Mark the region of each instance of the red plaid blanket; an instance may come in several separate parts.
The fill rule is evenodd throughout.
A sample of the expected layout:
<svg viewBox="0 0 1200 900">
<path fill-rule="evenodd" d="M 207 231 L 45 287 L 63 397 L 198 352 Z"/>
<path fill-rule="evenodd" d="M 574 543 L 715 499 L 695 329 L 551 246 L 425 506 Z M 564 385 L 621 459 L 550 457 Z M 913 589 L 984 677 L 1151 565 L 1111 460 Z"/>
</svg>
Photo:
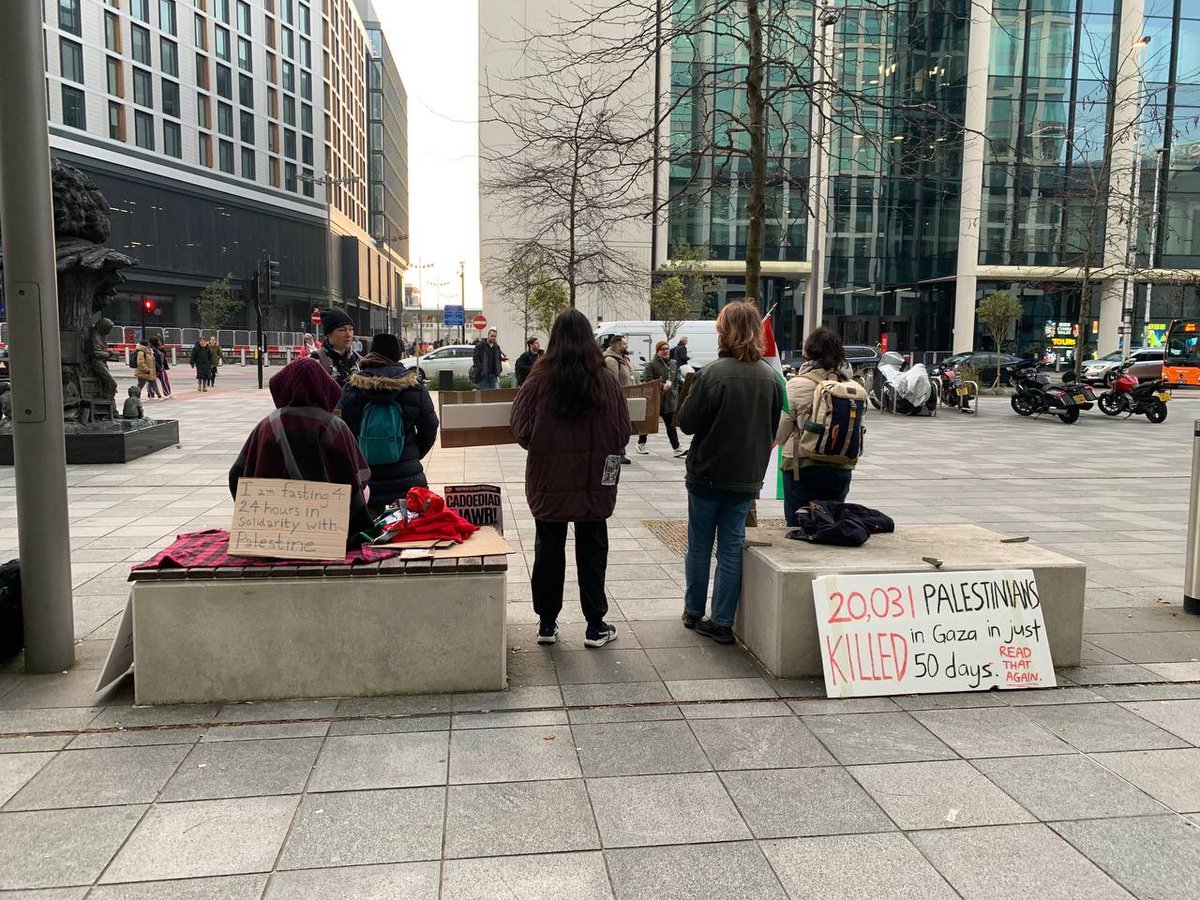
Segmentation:
<svg viewBox="0 0 1200 900">
<path fill-rule="evenodd" d="M 250 558 L 231 556 L 228 552 L 229 533 L 221 528 L 179 535 L 173 544 L 160 552 L 151 559 L 132 567 L 132 572 L 174 568 L 197 569 L 252 566 L 258 567 L 294 566 L 307 561 Z M 344 560 L 331 560 L 328 562 L 346 565 L 377 562 L 398 554 L 402 548 L 363 546 L 347 552 Z"/>
</svg>

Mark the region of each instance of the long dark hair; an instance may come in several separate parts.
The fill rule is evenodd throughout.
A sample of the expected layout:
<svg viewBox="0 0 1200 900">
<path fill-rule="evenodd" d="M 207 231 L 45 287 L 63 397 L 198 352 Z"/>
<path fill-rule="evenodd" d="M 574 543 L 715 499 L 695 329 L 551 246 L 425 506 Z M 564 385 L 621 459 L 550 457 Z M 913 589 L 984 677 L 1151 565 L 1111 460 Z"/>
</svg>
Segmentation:
<svg viewBox="0 0 1200 900">
<path fill-rule="evenodd" d="M 607 376 L 603 355 L 593 335 L 592 327 L 587 317 L 576 309 L 567 309 L 558 316 L 551 330 L 547 349 L 532 371 L 530 378 L 549 379 L 548 391 L 552 412 L 556 417 L 569 421 L 577 420 L 601 403 L 603 380 Z"/>
<path fill-rule="evenodd" d="M 846 363 L 846 358 L 841 340 L 833 331 L 825 327 L 817 327 L 806 339 L 803 346 L 803 355 L 805 359 L 811 361 L 820 368 L 835 372 L 841 369 Z"/>
</svg>

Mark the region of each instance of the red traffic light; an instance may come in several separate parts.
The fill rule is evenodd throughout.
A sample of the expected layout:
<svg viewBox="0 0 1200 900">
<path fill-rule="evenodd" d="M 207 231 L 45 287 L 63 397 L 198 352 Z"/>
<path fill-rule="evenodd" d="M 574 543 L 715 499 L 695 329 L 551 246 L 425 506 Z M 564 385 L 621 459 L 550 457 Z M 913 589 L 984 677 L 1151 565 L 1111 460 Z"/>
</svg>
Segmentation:
<svg viewBox="0 0 1200 900">
<path fill-rule="evenodd" d="M 147 298 L 143 300 L 143 306 L 144 310 L 148 313 L 153 311 L 155 307 L 155 301 Z"/>
</svg>

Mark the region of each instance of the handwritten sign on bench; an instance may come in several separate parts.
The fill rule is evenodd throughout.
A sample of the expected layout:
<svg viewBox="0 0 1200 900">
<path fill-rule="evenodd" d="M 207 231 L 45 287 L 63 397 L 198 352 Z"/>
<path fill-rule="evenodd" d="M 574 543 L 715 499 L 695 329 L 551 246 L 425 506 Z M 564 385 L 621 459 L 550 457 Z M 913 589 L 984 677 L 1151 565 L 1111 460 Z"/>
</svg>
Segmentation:
<svg viewBox="0 0 1200 900">
<path fill-rule="evenodd" d="M 345 558 L 349 524 L 350 489 L 347 485 L 293 480 L 240 478 L 230 532 L 229 553 L 237 556 L 308 560 L 340 560 Z"/>
<path fill-rule="evenodd" d="M 1048 687 L 1056 684 L 1036 580 L 1031 570 L 823 576 L 813 580 L 814 600 L 827 694 L 830 698 Z"/>
</svg>

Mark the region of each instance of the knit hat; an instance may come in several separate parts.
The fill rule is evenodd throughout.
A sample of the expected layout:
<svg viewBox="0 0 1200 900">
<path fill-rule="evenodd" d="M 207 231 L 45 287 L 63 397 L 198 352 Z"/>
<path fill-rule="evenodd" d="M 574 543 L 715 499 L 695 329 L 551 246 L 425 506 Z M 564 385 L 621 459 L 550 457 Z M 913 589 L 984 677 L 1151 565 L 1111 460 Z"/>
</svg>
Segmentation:
<svg viewBox="0 0 1200 900">
<path fill-rule="evenodd" d="M 387 333 L 376 334 L 373 338 L 370 349 L 371 353 L 381 355 L 394 362 L 398 362 L 401 358 L 401 353 L 399 343 L 395 335 Z"/>
<path fill-rule="evenodd" d="M 328 336 L 338 328 L 347 325 L 353 326 L 353 320 L 344 312 L 338 309 L 331 308 L 324 310 L 321 314 L 322 329 L 324 335 Z"/>
</svg>

